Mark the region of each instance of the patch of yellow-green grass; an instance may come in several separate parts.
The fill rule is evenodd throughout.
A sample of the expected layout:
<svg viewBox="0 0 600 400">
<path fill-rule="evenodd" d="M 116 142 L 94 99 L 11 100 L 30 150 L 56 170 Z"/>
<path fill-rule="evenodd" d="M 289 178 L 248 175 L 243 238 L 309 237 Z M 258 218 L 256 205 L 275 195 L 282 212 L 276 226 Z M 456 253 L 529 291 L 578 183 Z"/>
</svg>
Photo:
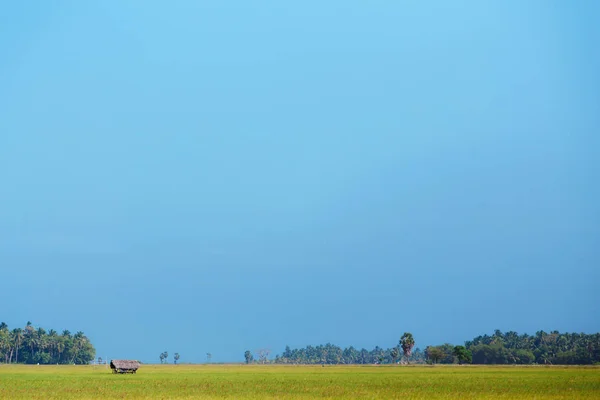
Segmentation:
<svg viewBox="0 0 600 400">
<path fill-rule="evenodd" d="M 252 366 L 230 365 L 143 365 L 136 375 L 113 375 L 108 368 L 95 366 L 26 366 L 0 365 L 0 399 L 201 399 L 218 398 L 241 399 L 263 399 L 267 398 L 288 399 L 334 398 L 351 399 L 482 399 L 491 398 L 514 399 L 600 399 L 600 367 L 552 367 L 418 366 Z"/>
</svg>

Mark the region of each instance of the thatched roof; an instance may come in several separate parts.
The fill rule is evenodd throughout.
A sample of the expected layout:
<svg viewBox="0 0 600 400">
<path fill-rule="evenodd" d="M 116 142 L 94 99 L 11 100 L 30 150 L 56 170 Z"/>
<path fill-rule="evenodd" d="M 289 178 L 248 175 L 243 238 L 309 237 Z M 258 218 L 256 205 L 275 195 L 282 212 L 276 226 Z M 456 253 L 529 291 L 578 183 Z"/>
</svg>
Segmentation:
<svg viewBox="0 0 600 400">
<path fill-rule="evenodd" d="M 139 368 L 140 367 L 140 363 L 138 361 L 134 360 L 111 360 L 111 361 L 110 365 L 112 369 L 116 369 L 135 370 Z"/>
</svg>

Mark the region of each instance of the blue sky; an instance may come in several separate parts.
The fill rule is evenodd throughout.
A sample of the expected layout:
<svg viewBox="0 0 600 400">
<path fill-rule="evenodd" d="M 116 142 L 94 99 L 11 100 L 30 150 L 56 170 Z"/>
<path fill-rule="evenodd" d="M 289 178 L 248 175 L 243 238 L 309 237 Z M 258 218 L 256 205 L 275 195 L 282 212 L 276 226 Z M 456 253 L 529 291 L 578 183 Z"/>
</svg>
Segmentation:
<svg viewBox="0 0 600 400">
<path fill-rule="evenodd" d="M 242 361 L 245 349 L 294 347 L 329 342 L 360 347 L 393 346 L 404 331 L 413 332 L 418 346 L 465 340 L 498 329 L 532 333 L 538 330 L 600 331 L 600 213 L 600 111 L 599 4 L 593 1 L 301 1 L 176 1 L 172 2 L 117 0 L 98 2 L 63 1 L 2 4 L 0 21 L 0 319 L 15 327 L 29 321 L 47 328 L 82 330 L 91 338 L 101 356 L 157 362 L 160 351 L 180 352 L 182 361 L 201 362 L 210 351 L 214 361 Z"/>
</svg>

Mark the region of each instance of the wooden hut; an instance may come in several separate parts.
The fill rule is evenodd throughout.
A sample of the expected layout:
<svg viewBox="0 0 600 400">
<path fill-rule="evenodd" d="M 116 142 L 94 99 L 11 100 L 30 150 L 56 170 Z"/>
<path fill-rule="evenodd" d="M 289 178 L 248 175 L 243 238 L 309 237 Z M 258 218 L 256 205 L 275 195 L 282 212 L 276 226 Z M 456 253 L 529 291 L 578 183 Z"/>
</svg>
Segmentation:
<svg viewBox="0 0 600 400">
<path fill-rule="evenodd" d="M 110 364 L 111 370 L 112 368 L 113 373 L 121 373 L 119 374 L 130 373 L 135 374 L 137 370 L 140 366 L 139 362 L 135 360 L 111 360 Z"/>
</svg>

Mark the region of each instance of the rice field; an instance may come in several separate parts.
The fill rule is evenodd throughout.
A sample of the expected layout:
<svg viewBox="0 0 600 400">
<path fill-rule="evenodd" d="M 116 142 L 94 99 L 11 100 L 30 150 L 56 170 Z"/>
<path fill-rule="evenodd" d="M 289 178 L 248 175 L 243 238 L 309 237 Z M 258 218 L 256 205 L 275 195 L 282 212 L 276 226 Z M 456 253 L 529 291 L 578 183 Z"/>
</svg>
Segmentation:
<svg viewBox="0 0 600 400">
<path fill-rule="evenodd" d="M 224 399 L 401 399 L 600 399 L 600 367 L 540 367 L 431 366 L 300 366 L 186 365 L 143 365 L 136 375 L 114 375 L 105 366 L 28 366 L 0 365 L 0 399 Z"/>
</svg>

